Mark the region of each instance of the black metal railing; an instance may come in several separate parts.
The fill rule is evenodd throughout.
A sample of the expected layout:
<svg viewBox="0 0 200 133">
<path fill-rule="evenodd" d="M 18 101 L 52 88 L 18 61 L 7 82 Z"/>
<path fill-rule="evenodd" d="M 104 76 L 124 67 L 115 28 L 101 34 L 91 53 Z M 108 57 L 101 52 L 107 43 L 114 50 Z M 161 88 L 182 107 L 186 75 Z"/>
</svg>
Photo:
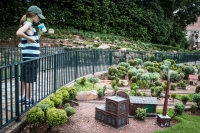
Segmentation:
<svg viewBox="0 0 200 133">
<path fill-rule="evenodd" d="M 116 65 L 121 62 L 127 61 L 130 59 L 138 58 L 145 59 L 148 57 L 154 56 L 154 60 L 160 61 L 164 59 L 172 59 L 179 63 L 192 62 L 198 63 L 200 55 L 198 54 L 175 54 L 149 53 L 134 51 L 125 51 L 103 50 L 69 50 L 67 51 L 63 48 L 58 48 L 56 49 L 44 47 L 41 51 L 42 56 L 36 60 L 22 61 L 21 62 L 19 48 L 8 49 L 9 52 L 6 59 L 13 57 L 11 53 L 15 54 L 19 56 L 12 62 L 6 61 L 4 66 L 0 66 L 0 98 L 1 96 L 0 105 L 0 130 L 6 126 L 10 123 L 14 121 L 19 121 L 20 116 L 26 112 L 30 108 L 57 90 L 62 86 L 67 84 L 80 77 L 102 71 L 107 71 L 111 65 Z M 21 70 L 24 64 L 28 63 L 32 64 L 34 61 L 38 62 L 37 76 L 37 80 L 33 83 L 27 85 L 27 88 L 32 88 L 30 94 L 34 100 L 34 105 L 26 105 L 20 104 L 19 100 L 19 90 L 21 90 L 23 84 L 20 82 Z M 23 91 L 25 95 L 29 89 L 25 89 L 26 90 Z M 28 73 L 26 78 L 31 78 Z M 26 68 L 30 71 L 33 68 Z"/>
</svg>

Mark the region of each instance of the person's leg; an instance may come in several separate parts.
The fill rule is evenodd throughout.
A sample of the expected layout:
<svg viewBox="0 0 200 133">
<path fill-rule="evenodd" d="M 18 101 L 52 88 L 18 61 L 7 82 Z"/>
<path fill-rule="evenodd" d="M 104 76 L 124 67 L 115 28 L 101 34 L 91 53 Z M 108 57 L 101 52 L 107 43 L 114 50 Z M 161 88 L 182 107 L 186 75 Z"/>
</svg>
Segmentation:
<svg viewBox="0 0 200 133">
<path fill-rule="evenodd" d="M 24 92 L 25 84 L 22 80 L 20 83 L 19 81 L 18 95 L 19 93 L 19 102 L 21 103 L 24 99 Z"/>
<path fill-rule="evenodd" d="M 26 83 L 26 101 L 32 101 L 32 85 L 34 84 L 30 83 Z"/>
</svg>

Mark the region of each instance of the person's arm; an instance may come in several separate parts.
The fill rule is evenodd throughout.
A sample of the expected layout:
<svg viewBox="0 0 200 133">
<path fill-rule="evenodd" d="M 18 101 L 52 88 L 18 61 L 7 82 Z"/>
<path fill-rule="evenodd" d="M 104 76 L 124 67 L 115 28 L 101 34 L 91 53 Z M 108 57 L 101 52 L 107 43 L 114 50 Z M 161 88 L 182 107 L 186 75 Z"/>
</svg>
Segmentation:
<svg viewBox="0 0 200 133">
<path fill-rule="evenodd" d="M 22 38 L 26 38 L 28 42 L 28 43 L 35 42 L 37 42 L 35 40 L 25 34 L 24 32 L 25 32 L 33 25 L 29 22 L 28 22 L 26 23 L 22 26 L 22 27 L 17 30 L 16 35 Z"/>
</svg>

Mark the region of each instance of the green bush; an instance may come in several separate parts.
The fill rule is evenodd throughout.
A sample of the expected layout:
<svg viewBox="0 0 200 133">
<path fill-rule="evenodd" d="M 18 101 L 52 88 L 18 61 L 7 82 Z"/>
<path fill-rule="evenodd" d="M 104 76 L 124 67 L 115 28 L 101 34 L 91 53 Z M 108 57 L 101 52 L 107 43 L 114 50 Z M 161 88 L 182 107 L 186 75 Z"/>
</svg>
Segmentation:
<svg viewBox="0 0 200 133">
<path fill-rule="evenodd" d="M 55 94 L 51 94 L 50 99 L 51 100 L 54 102 L 55 107 L 60 107 L 62 103 L 62 99 L 57 97 L 56 96 Z"/>
<path fill-rule="evenodd" d="M 67 115 L 65 111 L 61 109 L 51 108 L 52 109 L 48 109 L 47 114 L 47 125 L 48 123 L 50 127 L 55 126 L 60 126 L 64 124 L 67 120 Z"/>
<path fill-rule="evenodd" d="M 195 93 L 199 93 L 200 91 L 200 86 L 197 86 L 195 90 Z"/>
<path fill-rule="evenodd" d="M 103 97 L 103 89 L 99 88 L 97 91 L 98 95 L 99 98 Z"/>
<path fill-rule="evenodd" d="M 109 75 L 113 75 L 118 73 L 118 69 L 116 67 L 112 66 L 110 67 L 109 67 L 108 71 Z"/>
<path fill-rule="evenodd" d="M 70 116 L 76 113 L 76 111 L 73 107 L 69 106 L 68 105 L 65 109 L 66 112 L 68 116 Z"/>
<path fill-rule="evenodd" d="M 182 96 L 181 99 L 182 102 L 185 106 L 187 102 L 188 102 L 189 98 L 186 94 L 185 96 Z"/>
<path fill-rule="evenodd" d="M 40 100 L 40 104 L 49 104 L 50 108 L 55 107 L 55 105 L 53 101 L 51 100 L 49 99 L 51 98 L 47 98 L 45 99 L 41 101 Z"/>
<path fill-rule="evenodd" d="M 94 84 L 99 82 L 99 78 L 92 76 L 93 77 L 89 77 L 88 80 L 90 83 L 94 83 Z"/>
<path fill-rule="evenodd" d="M 194 114 L 196 113 L 197 109 L 197 105 L 193 104 L 191 106 L 191 113 Z"/>
<path fill-rule="evenodd" d="M 75 99 L 75 98 L 77 94 L 77 90 L 73 87 L 70 87 L 67 89 L 70 96 L 69 99 L 71 100 Z"/>
<path fill-rule="evenodd" d="M 32 108 L 27 112 L 26 117 L 26 119 L 29 123 L 34 124 L 39 124 L 43 122 L 45 117 L 43 110 L 39 107 L 37 107 L 37 106 Z"/>
<path fill-rule="evenodd" d="M 138 61 L 136 60 L 130 60 L 127 62 L 131 65 L 129 66 L 134 66 L 138 65 Z"/>
<path fill-rule="evenodd" d="M 63 99 L 62 98 L 63 102 L 64 102 L 68 101 L 70 96 L 67 90 L 61 90 L 58 92 L 61 92 Z"/>
<path fill-rule="evenodd" d="M 196 94 L 194 94 L 193 98 L 193 102 L 195 102 L 197 106 L 197 110 L 199 110 L 200 108 L 200 93 Z"/>
<path fill-rule="evenodd" d="M 170 90 L 175 90 L 176 84 L 171 84 L 170 86 Z"/>
<path fill-rule="evenodd" d="M 146 109 L 140 108 L 138 108 L 137 107 L 136 112 L 135 118 L 140 120 L 144 120 L 146 117 Z"/>
<path fill-rule="evenodd" d="M 171 97 L 173 100 L 173 102 L 176 97 L 176 95 L 177 94 L 173 93 L 172 92 Z"/>
<path fill-rule="evenodd" d="M 182 115 L 184 111 L 185 107 L 184 104 L 177 102 L 179 103 L 175 103 L 174 108 L 174 112 L 172 118 L 171 116 L 172 120 L 175 116 L 179 115 Z"/>
</svg>

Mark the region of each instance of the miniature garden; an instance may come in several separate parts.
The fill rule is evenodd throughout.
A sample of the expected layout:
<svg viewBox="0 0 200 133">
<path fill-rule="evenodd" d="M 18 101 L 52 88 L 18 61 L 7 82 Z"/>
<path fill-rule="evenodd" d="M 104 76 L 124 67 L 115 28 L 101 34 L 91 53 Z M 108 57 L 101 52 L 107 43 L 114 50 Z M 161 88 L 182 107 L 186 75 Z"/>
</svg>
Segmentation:
<svg viewBox="0 0 200 133">
<path fill-rule="evenodd" d="M 198 76 L 200 71 L 200 66 L 196 65 L 182 64 L 178 64 L 173 60 L 167 59 L 161 62 L 151 61 L 144 61 L 138 58 L 131 59 L 126 62 L 122 62 L 115 66 L 109 67 L 108 71 L 103 73 L 91 75 L 77 79 L 72 85 L 61 87 L 58 91 L 51 95 L 29 110 L 26 115 L 26 123 L 20 132 L 24 133 L 29 130 L 32 132 L 59 132 L 63 131 L 68 132 L 126 132 L 130 131 L 139 132 L 176 132 L 180 131 L 191 132 L 198 132 L 199 127 L 198 122 L 200 119 L 200 87 L 199 82 L 200 76 Z M 146 117 L 146 112 L 147 108 L 137 108 L 136 113 L 134 117 L 129 118 L 129 124 L 119 129 L 115 129 L 109 126 L 95 120 L 95 107 L 104 104 L 106 99 L 111 96 L 115 96 L 118 91 L 122 91 L 130 96 L 153 97 L 158 98 L 159 104 L 156 109 L 156 113 L 161 114 L 163 107 L 163 99 L 165 96 L 165 91 L 167 88 L 167 80 L 171 80 L 168 100 L 169 102 L 167 113 L 171 118 L 171 123 L 169 127 L 163 127 L 158 125 L 155 118 Z M 196 75 L 198 79 L 189 79 L 190 75 Z M 170 70 L 170 78 L 168 73 Z"/>
</svg>

